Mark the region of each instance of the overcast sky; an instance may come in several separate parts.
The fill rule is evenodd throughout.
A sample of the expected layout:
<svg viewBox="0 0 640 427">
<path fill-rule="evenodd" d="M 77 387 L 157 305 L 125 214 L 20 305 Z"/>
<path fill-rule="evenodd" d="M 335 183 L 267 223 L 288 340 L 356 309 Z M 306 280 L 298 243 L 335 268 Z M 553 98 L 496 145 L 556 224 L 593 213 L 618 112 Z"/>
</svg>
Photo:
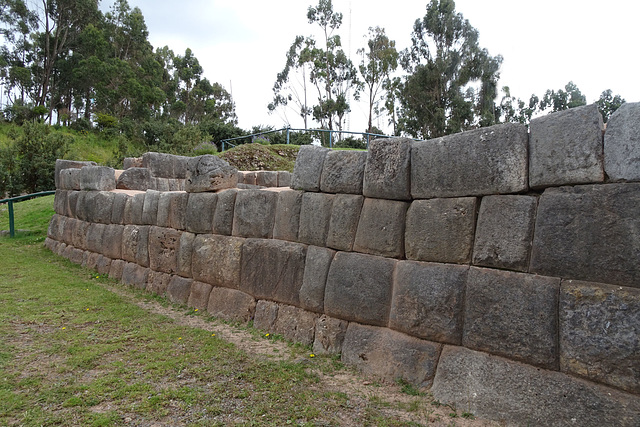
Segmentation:
<svg viewBox="0 0 640 427">
<path fill-rule="evenodd" d="M 532 92 L 541 97 L 546 89 L 560 89 L 571 80 L 577 85 L 590 103 L 596 101 L 603 90 L 611 89 L 629 102 L 640 102 L 640 85 L 637 78 L 640 66 L 638 20 L 640 16 L 640 2 L 629 0 L 609 0 L 605 2 L 586 0 L 456 0 L 456 9 L 479 31 L 481 47 L 489 49 L 490 54 L 504 56 L 499 86 L 510 86 L 512 95 L 528 100 Z M 236 0 L 185 0 L 179 1 L 129 0 L 130 5 L 141 9 L 150 32 L 149 40 L 155 48 L 167 45 L 177 54 L 183 54 L 187 47 L 191 48 L 203 67 L 205 77 L 224 86 L 233 95 L 240 127 L 248 129 L 255 125 L 271 125 L 277 128 L 284 127 L 283 119 L 278 114 L 268 115 L 267 105 L 273 98 L 272 88 L 277 74 L 284 66 L 286 52 L 296 36 L 316 34 L 316 29 L 305 19 L 308 6 L 317 4 L 317 0 Z M 409 47 L 413 22 L 425 15 L 428 0 L 333 0 L 334 10 L 344 14 L 343 23 L 339 31 L 345 50 L 356 64 L 360 61 L 355 51 L 366 44 L 367 27 L 379 26 L 384 28 L 399 50 Z M 350 131 L 361 131 L 366 127 L 367 105 L 353 105 L 350 120 Z M 302 120 L 289 113 L 292 127 L 302 127 Z M 102 8 L 107 9 L 111 1 L 103 0 Z"/>
</svg>

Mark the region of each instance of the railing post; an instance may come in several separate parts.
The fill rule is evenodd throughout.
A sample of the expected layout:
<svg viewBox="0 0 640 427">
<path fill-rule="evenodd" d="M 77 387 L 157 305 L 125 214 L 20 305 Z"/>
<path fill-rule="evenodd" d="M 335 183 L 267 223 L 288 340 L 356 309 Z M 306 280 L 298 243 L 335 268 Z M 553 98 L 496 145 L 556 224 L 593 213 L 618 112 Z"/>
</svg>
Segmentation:
<svg viewBox="0 0 640 427">
<path fill-rule="evenodd" d="M 290 140 L 290 129 L 288 126 L 286 130 L 287 131 L 286 136 L 287 145 L 289 144 Z"/>
<path fill-rule="evenodd" d="M 13 201 L 8 201 L 9 222 L 10 234 L 11 239 L 15 236 L 14 219 Z"/>
<path fill-rule="evenodd" d="M 329 143 L 330 147 L 328 148 L 332 148 L 332 130 L 329 130 L 329 141 L 330 145 Z"/>
</svg>

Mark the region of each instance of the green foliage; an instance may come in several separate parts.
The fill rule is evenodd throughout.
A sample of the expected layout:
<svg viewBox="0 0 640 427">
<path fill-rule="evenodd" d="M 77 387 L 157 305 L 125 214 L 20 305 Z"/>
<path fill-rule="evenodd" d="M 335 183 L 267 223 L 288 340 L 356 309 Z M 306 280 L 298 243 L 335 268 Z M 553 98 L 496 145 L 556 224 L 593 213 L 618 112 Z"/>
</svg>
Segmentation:
<svg viewBox="0 0 640 427">
<path fill-rule="evenodd" d="M 611 89 L 607 89 L 601 93 L 600 97 L 596 103 L 605 123 L 607 123 L 612 114 L 623 104 L 626 102 L 620 95 L 613 96 Z"/>
<path fill-rule="evenodd" d="M 118 119 L 111 115 L 104 113 L 96 113 L 96 123 L 99 129 L 103 130 L 107 129 L 116 128 L 118 125 Z"/>
<path fill-rule="evenodd" d="M 547 90 L 540 102 L 539 107 L 541 111 L 550 110 L 550 112 L 556 112 L 580 106 L 586 105 L 586 98 L 575 84 L 570 81 L 565 87 L 564 89 L 554 90 Z"/>
<path fill-rule="evenodd" d="M 352 136 L 344 138 L 332 145 L 335 148 L 340 148 L 361 149 L 366 149 L 367 147 L 366 139 L 358 138 Z"/>
</svg>

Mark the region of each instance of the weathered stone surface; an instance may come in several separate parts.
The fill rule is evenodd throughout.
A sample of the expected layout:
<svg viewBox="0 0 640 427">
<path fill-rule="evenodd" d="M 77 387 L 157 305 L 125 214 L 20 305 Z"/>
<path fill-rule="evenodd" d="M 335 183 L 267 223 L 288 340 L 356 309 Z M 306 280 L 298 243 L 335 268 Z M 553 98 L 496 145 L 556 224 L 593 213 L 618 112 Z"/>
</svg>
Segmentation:
<svg viewBox="0 0 640 427">
<path fill-rule="evenodd" d="M 160 194 L 158 191 L 152 190 L 147 190 L 144 199 L 141 221 L 143 225 L 156 225 L 157 223 L 158 205 Z"/>
<path fill-rule="evenodd" d="M 95 266 L 97 262 L 98 257 L 101 256 L 100 254 L 89 252 L 86 257 L 85 262 L 83 265 L 85 267 L 92 270 L 95 270 Z"/>
<path fill-rule="evenodd" d="M 67 195 L 69 211 L 68 216 L 73 218 L 77 218 L 79 219 L 77 215 L 77 206 L 78 200 L 81 194 L 83 194 L 86 192 L 74 191 L 69 191 L 68 195 Z"/>
<path fill-rule="evenodd" d="M 195 308 L 199 310 L 203 310 L 207 308 L 208 303 L 210 294 L 213 287 L 209 284 L 197 281 L 193 281 L 187 303 L 188 306 Z"/>
<path fill-rule="evenodd" d="M 104 232 L 106 225 L 104 224 L 90 223 L 87 228 L 86 247 L 81 249 L 86 249 L 92 252 L 102 253 L 103 245 L 103 238 Z"/>
<path fill-rule="evenodd" d="M 164 296 L 168 288 L 172 275 L 151 270 L 150 271 L 147 281 L 148 281 L 147 285 L 146 290 L 153 293 L 157 295 Z"/>
<path fill-rule="evenodd" d="M 336 319 L 323 315 L 316 319 L 315 328 L 315 335 L 313 345 L 313 351 L 317 354 L 339 354 L 342 352 L 342 348 L 348 325 L 348 322 L 340 319 Z"/>
<path fill-rule="evenodd" d="M 94 268 L 100 275 L 106 275 L 109 273 L 112 261 L 112 259 L 104 256 L 102 255 L 98 255 L 98 256 L 95 263 Z"/>
<path fill-rule="evenodd" d="M 163 153 L 148 152 L 143 154 L 141 167 L 148 168 L 154 177 L 171 178 L 177 178 L 184 179 L 186 176 L 188 161 L 192 158 L 181 156 L 179 156 Z"/>
<path fill-rule="evenodd" d="M 137 167 L 137 168 L 141 168 L 143 164 L 143 158 L 141 157 L 134 158 L 132 157 L 125 157 L 123 160 L 123 169 L 127 169 Z"/>
<path fill-rule="evenodd" d="M 69 160 L 57 159 L 55 165 L 55 174 L 54 179 L 56 188 L 60 188 L 59 177 L 61 170 L 72 168 L 73 169 L 79 169 L 85 166 L 94 166 L 98 165 L 94 162 L 84 161 L 75 161 Z"/>
<path fill-rule="evenodd" d="M 75 248 L 73 246 L 67 245 L 63 252 L 62 256 L 66 258 L 71 262 L 80 265 L 83 263 L 85 256 L 85 251 L 81 249 Z"/>
<path fill-rule="evenodd" d="M 134 190 L 145 191 L 151 187 L 152 178 L 150 170 L 146 168 L 132 167 L 133 168 L 126 169 L 121 173 L 117 180 L 116 188 L 126 190 Z"/>
<path fill-rule="evenodd" d="M 193 245 L 196 235 L 188 232 L 181 233 L 178 249 L 176 253 L 177 266 L 176 273 L 181 276 L 186 277 L 192 277 L 192 263 Z"/>
<path fill-rule="evenodd" d="M 301 146 L 297 156 L 291 181 L 291 188 L 298 190 L 311 191 L 316 192 L 320 190 L 321 177 L 325 159 L 330 149 L 309 145 Z"/>
<path fill-rule="evenodd" d="M 174 275 L 177 271 L 177 254 L 182 232 L 173 229 L 151 226 L 149 233 L 149 260 L 151 269 Z"/>
<path fill-rule="evenodd" d="M 59 215 L 69 216 L 68 203 L 68 197 L 69 190 L 63 190 L 57 189 L 54 198 L 54 212 Z"/>
<path fill-rule="evenodd" d="M 127 202 L 130 196 L 124 193 L 113 193 L 113 202 L 110 222 L 113 224 L 124 224 L 124 213 Z"/>
<path fill-rule="evenodd" d="M 256 185 L 267 187 L 277 187 L 277 181 L 278 175 L 277 171 L 258 171 L 256 178 Z"/>
<path fill-rule="evenodd" d="M 593 185 L 547 189 L 540 198 L 531 259 L 530 271 L 539 274 L 628 286 L 640 287 L 640 209 L 640 183 Z"/>
<path fill-rule="evenodd" d="M 234 210 L 234 218 L 232 230 L 232 235 L 242 237 L 271 238 L 273 233 L 274 222 L 278 193 L 266 190 L 244 190 L 237 192 Z"/>
<path fill-rule="evenodd" d="M 247 239 L 242 247 L 241 268 L 241 285 L 239 289 L 259 299 L 266 299 L 298 306 L 299 302 L 299 291 L 302 286 L 307 246 L 302 244 L 266 239 Z"/>
<path fill-rule="evenodd" d="M 193 279 L 185 278 L 175 275 L 171 277 L 169 284 L 167 288 L 166 295 L 169 300 L 174 303 L 185 304 L 187 303 L 191 292 L 191 288 L 193 283 Z"/>
<path fill-rule="evenodd" d="M 228 189 L 217 193 L 218 198 L 216 207 L 213 218 L 212 232 L 215 234 L 230 236 L 232 233 L 235 201 L 238 190 L 236 189 Z"/>
<path fill-rule="evenodd" d="M 254 327 L 261 330 L 266 331 L 273 331 L 275 323 L 277 318 L 279 305 L 277 303 L 270 301 L 263 300 L 259 300 L 256 305 L 255 313 L 254 318 Z"/>
<path fill-rule="evenodd" d="M 476 229 L 473 257 L 473 264 L 478 265 L 527 272 L 533 238 L 537 203 L 537 198 L 529 196 L 509 195 L 503 196 L 488 196 L 483 198 L 480 207 Z"/>
<path fill-rule="evenodd" d="M 122 245 L 121 258 L 129 262 L 134 262 L 147 267 L 149 266 L 149 254 L 148 250 L 149 234 L 149 226 L 126 225 L 124 228 L 122 238 Z"/>
<path fill-rule="evenodd" d="M 412 261 L 402 261 L 397 264 L 395 275 L 389 322 L 389 327 L 414 336 L 434 341 L 460 345 L 462 336 L 464 293 L 468 270 L 467 266 L 418 262 Z"/>
<path fill-rule="evenodd" d="M 78 198 L 82 205 L 80 210 L 83 220 L 94 223 L 110 224 L 111 219 L 113 204 L 115 193 L 104 191 L 91 191 L 89 192 L 85 192 L 84 197 Z"/>
<path fill-rule="evenodd" d="M 213 224 L 213 219 L 218 199 L 218 195 L 214 193 L 190 193 L 188 199 L 185 221 L 186 230 L 193 233 L 211 233 Z"/>
<path fill-rule="evenodd" d="M 393 273 L 396 261 L 388 258 L 354 253 L 338 252 L 334 257 L 329 270 L 325 292 L 324 312 L 333 317 L 369 324 L 381 326 L 387 326 L 391 298 Z"/>
<path fill-rule="evenodd" d="M 256 300 L 251 296 L 243 292 L 234 289 L 220 288 L 214 287 L 211 291 L 208 303 L 207 310 L 212 316 L 229 321 L 247 322 L 253 319 L 254 314 L 256 307 Z"/>
<path fill-rule="evenodd" d="M 236 187 L 237 183 L 237 169 L 231 166 L 225 160 L 213 155 L 204 155 L 188 159 L 185 183 L 185 190 L 190 193 L 217 191 L 223 189 Z"/>
<path fill-rule="evenodd" d="M 640 102 L 634 103 L 625 103 L 613 113 L 608 121 L 604 138 L 604 165 L 606 174 L 610 180 L 621 181 L 640 181 Z"/>
<path fill-rule="evenodd" d="M 68 169 L 64 169 L 60 171 L 58 179 L 58 183 L 57 188 L 69 190 L 80 190 L 80 169 L 70 168 Z"/>
<path fill-rule="evenodd" d="M 384 199 L 401 200 L 411 200 L 410 165 L 412 140 L 405 138 L 390 138 L 388 139 L 377 139 L 370 142 L 364 175 L 363 188 L 363 195 L 367 197 Z"/>
<path fill-rule="evenodd" d="M 412 202 L 406 216 L 405 246 L 406 258 L 414 260 L 453 263 L 469 263 L 471 259 L 475 227 L 476 205 L 476 197 L 460 198 L 421 200 Z"/>
<path fill-rule="evenodd" d="M 320 316 L 317 314 L 309 312 L 297 307 L 283 304 L 279 306 L 275 323 L 272 331 L 294 342 L 309 346 L 313 344 L 314 340 L 316 319 Z"/>
<path fill-rule="evenodd" d="M 157 190 L 155 191 L 165 192 L 170 190 L 169 179 L 170 178 L 153 178 L 153 184 L 150 189 Z"/>
<path fill-rule="evenodd" d="M 74 246 L 78 248 L 85 249 L 87 248 L 86 241 L 86 234 L 85 235 L 83 240 L 81 242 L 84 244 L 74 244 L 74 237 L 76 234 L 76 229 L 80 223 L 87 224 L 87 228 L 89 223 L 82 221 L 64 217 L 59 215 L 56 227 L 58 230 L 58 235 L 60 240 L 66 244 Z M 86 227 L 85 229 L 85 234 L 86 232 Z"/>
<path fill-rule="evenodd" d="M 346 364 L 354 366 L 365 374 L 392 381 L 402 379 L 419 387 L 429 387 L 433 380 L 438 359 L 442 345 L 418 339 L 388 329 L 353 323 L 349 323 L 342 348 L 342 361 Z"/>
<path fill-rule="evenodd" d="M 242 247 L 245 241 L 243 238 L 205 234 L 206 235 L 197 235 L 193 243 L 192 266 L 192 274 L 195 279 L 210 284 L 215 287 L 220 287 L 240 289 Z"/>
<path fill-rule="evenodd" d="M 189 194 L 180 190 L 179 192 L 169 192 L 163 194 L 169 194 L 169 202 L 168 200 L 169 213 L 168 217 L 169 227 L 180 230 L 185 230 L 186 226 L 186 214 Z"/>
<path fill-rule="evenodd" d="M 122 257 L 122 246 L 124 226 L 120 225 L 110 224 L 111 225 L 106 225 L 103 234 L 103 242 L 102 249 L 100 253 L 110 258 L 114 259 L 118 259 Z"/>
<path fill-rule="evenodd" d="M 256 185 L 257 179 L 257 172 L 242 172 L 244 173 L 244 177 L 243 184 L 250 185 Z"/>
<path fill-rule="evenodd" d="M 326 246 L 339 250 L 346 251 L 351 251 L 355 240 L 362 208 L 365 198 L 359 195 L 337 194 L 334 198 L 330 222 L 326 242 Z"/>
<path fill-rule="evenodd" d="M 278 171 L 278 187 L 290 187 L 291 183 L 292 175 L 290 172 L 286 171 Z"/>
<path fill-rule="evenodd" d="M 54 214 L 49 222 L 47 232 L 47 237 L 54 240 L 59 241 L 63 241 L 62 237 L 61 222 L 69 220 L 64 215 Z"/>
<path fill-rule="evenodd" d="M 640 398 L 572 377 L 559 372 L 548 371 L 460 347 L 445 346 L 440 357 L 433 386 L 431 390 L 435 399 L 446 404 L 453 404 L 477 416 L 498 420 L 506 425 L 557 426 L 584 426 L 589 427 L 612 426 L 636 426 L 640 415 Z"/>
<path fill-rule="evenodd" d="M 113 168 L 101 166 L 85 166 L 81 169 L 80 176 L 80 190 L 99 191 L 110 191 L 116 189 L 115 172 Z"/>
<path fill-rule="evenodd" d="M 124 267 L 127 263 L 126 261 L 117 259 L 113 259 L 111 263 L 108 274 L 110 278 L 117 280 L 121 280 L 124 268 Z"/>
<path fill-rule="evenodd" d="M 550 369 L 558 369 L 558 294 L 561 279 L 527 274 L 472 267 L 468 274 L 465 299 L 463 346 L 499 355 L 530 364 Z"/>
<path fill-rule="evenodd" d="M 367 152 L 363 151 L 330 151 L 326 156 L 321 177 L 321 183 L 320 187 L 322 192 L 331 193 L 362 194 L 365 164 L 367 157 Z"/>
<path fill-rule="evenodd" d="M 530 130 L 529 183 L 532 188 L 543 188 L 549 186 L 604 182 L 603 156 L 603 141 L 602 137 L 603 121 L 596 104 L 592 104 L 587 106 L 574 108 L 533 119 L 530 124 Z"/>
<path fill-rule="evenodd" d="M 142 218 L 144 206 L 144 200 L 146 196 L 146 193 L 139 193 L 132 196 L 129 203 L 125 206 L 125 224 L 133 224 L 142 225 Z"/>
<path fill-rule="evenodd" d="M 300 306 L 305 309 L 322 313 L 324 308 L 324 297 L 326 281 L 330 265 L 336 252 L 330 249 L 314 246 L 308 246 L 302 285 L 300 289 Z"/>
<path fill-rule="evenodd" d="M 332 205 L 335 195 L 320 193 L 304 193 L 302 197 L 302 201 L 300 213 L 300 225 L 298 233 L 298 241 L 306 244 L 326 247 L 326 242 L 332 210 Z"/>
<path fill-rule="evenodd" d="M 121 280 L 124 284 L 133 286 L 139 289 L 145 289 L 146 287 L 148 277 L 150 270 L 139 265 L 134 263 L 126 263 L 123 268 Z"/>
<path fill-rule="evenodd" d="M 375 199 L 366 198 L 364 201 L 353 247 L 354 251 L 394 258 L 402 258 L 404 254 L 405 217 L 409 204 L 405 202 L 391 200 Z"/>
<path fill-rule="evenodd" d="M 286 190 L 278 193 L 278 197 L 277 201 L 273 232 L 273 239 L 292 241 L 297 241 L 300 221 L 300 215 L 303 192 L 294 190 Z"/>
<path fill-rule="evenodd" d="M 54 253 L 57 253 L 57 248 L 60 244 L 60 242 L 49 237 L 46 237 L 44 242 L 44 246 L 49 250 Z"/>
<path fill-rule="evenodd" d="M 578 375 L 640 395 L 640 307 L 640 289 L 569 280 L 563 282 L 561 287 L 559 312 L 560 322 L 560 367 L 562 371 Z"/>
<path fill-rule="evenodd" d="M 472 196 L 526 191 L 528 187 L 528 133 L 525 125 L 508 123 L 421 142 L 413 143 L 411 155 L 411 193 L 414 198 L 419 199 Z"/>
</svg>

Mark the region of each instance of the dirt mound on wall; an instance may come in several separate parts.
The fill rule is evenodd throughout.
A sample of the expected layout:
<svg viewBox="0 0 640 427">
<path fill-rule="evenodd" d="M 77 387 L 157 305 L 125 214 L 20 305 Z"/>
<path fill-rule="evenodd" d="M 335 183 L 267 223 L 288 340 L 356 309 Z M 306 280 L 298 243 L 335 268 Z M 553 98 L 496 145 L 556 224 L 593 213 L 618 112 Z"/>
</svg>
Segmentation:
<svg viewBox="0 0 640 427">
<path fill-rule="evenodd" d="M 239 170 L 250 171 L 262 170 L 283 171 L 291 171 L 292 173 L 299 147 L 295 145 L 264 145 L 253 143 L 240 145 L 224 152 L 220 154 L 220 157 Z"/>
</svg>

